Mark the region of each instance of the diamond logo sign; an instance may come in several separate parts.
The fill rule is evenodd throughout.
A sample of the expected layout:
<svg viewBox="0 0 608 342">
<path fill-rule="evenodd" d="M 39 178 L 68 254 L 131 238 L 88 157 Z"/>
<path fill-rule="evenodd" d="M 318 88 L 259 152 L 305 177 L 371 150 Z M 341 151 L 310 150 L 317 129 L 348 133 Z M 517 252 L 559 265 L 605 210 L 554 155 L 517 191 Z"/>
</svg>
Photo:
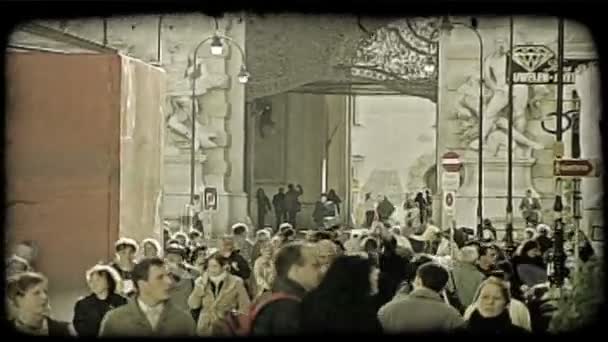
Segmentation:
<svg viewBox="0 0 608 342">
<path fill-rule="evenodd" d="M 529 45 L 525 46 L 518 46 L 514 47 L 513 56 L 513 60 L 518 64 L 524 68 L 529 72 L 533 72 L 553 58 L 555 58 L 555 54 L 548 47 L 540 45 Z"/>
<path fill-rule="evenodd" d="M 558 83 L 557 62 L 556 54 L 548 47 L 543 45 L 518 45 L 513 47 L 512 60 L 513 61 L 512 78 L 514 84 L 554 84 Z M 563 84 L 573 84 L 575 77 L 573 65 L 568 61 L 564 60 L 562 76 L 562 80 Z"/>
</svg>

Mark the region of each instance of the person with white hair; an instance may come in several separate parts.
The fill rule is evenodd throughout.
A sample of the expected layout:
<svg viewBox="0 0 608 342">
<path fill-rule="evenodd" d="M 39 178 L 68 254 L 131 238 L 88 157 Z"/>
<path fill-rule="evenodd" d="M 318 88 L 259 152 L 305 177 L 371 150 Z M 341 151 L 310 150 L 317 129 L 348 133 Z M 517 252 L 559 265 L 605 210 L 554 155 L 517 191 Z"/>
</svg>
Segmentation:
<svg viewBox="0 0 608 342">
<path fill-rule="evenodd" d="M 85 276 L 87 284 L 91 292 L 89 296 L 81 297 L 76 303 L 74 309 L 73 324 L 74 328 L 79 336 L 95 337 L 98 335 L 100 326 L 104 316 L 108 311 L 126 304 L 128 300 L 120 295 L 120 289 L 122 285 L 122 281 L 117 271 L 113 268 L 107 265 L 98 264 L 87 270 Z"/>
<path fill-rule="evenodd" d="M 402 235 L 402 231 L 400 226 L 393 226 L 390 231 L 395 238 L 397 243 L 397 247 L 402 248 L 408 249 L 414 251 L 410 242 L 406 237 Z"/>
<path fill-rule="evenodd" d="M 119 274 L 123 281 L 123 285 L 121 294 L 128 297 L 135 293 L 135 285 L 132 279 L 132 272 L 135 266 L 135 257 L 139 248 L 137 242 L 131 238 L 121 237 L 115 244 L 115 261 L 110 264 Z"/>
<path fill-rule="evenodd" d="M 485 278 L 485 276 L 477 269 L 476 265 L 479 255 L 477 248 L 473 246 L 465 246 L 458 251 L 457 258 L 453 263 L 453 267 L 450 273 L 450 280 L 448 283 L 448 289 L 455 293 L 463 309 L 469 306 L 473 302 L 476 291 Z"/>
</svg>

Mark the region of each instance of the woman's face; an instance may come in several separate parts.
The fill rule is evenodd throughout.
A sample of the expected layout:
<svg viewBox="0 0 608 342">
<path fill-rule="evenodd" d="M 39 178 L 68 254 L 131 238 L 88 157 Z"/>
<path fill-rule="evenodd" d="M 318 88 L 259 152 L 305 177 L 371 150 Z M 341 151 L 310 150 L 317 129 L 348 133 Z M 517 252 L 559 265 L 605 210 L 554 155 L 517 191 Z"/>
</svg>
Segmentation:
<svg viewBox="0 0 608 342">
<path fill-rule="evenodd" d="M 479 313 L 484 317 L 488 318 L 495 317 L 502 313 L 506 308 L 507 302 L 499 286 L 492 284 L 488 284 L 482 288 L 479 298 L 478 307 Z"/>
<path fill-rule="evenodd" d="M 117 252 L 117 255 L 120 261 L 125 262 L 133 262 L 135 257 L 135 250 L 133 247 L 129 246 L 123 248 Z"/>
<path fill-rule="evenodd" d="M 380 272 L 379 268 L 378 268 L 374 266 L 371 270 L 370 275 L 371 294 L 374 295 L 378 293 L 379 292 L 378 285 L 379 276 Z"/>
<path fill-rule="evenodd" d="M 47 282 L 43 282 L 31 287 L 27 290 L 23 296 L 17 296 L 16 301 L 16 308 L 21 311 L 31 314 L 40 315 L 44 314 L 47 310 L 49 297 L 48 296 Z"/>
<path fill-rule="evenodd" d="M 220 275 L 225 271 L 223 267 L 214 259 L 210 259 L 208 264 L 208 268 L 207 271 L 210 276 L 216 277 Z"/>
<path fill-rule="evenodd" d="M 94 294 L 100 294 L 106 292 L 108 289 L 108 282 L 106 277 L 102 274 L 98 272 L 92 273 L 89 282 L 89 287 Z"/>
<path fill-rule="evenodd" d="M 155 246 L 151 243 L 146 243 L 144 246 L 144 256 L 145 258 L 149 258 L 156 257 L 157 255 L 157 251 Z"/>
</svg>

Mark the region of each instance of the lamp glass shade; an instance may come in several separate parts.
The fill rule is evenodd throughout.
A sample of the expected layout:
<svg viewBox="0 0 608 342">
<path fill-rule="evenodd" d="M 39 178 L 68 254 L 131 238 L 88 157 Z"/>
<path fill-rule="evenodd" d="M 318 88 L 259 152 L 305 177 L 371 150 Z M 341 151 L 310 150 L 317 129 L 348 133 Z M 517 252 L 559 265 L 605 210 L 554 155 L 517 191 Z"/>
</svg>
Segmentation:
<svg viewBox="0 0 608 342">
<path fill-rule="evenodd" d="M 212 39 L 210 50 L 212 55 L 219 56 L 223 54 L 223 45 L 219 37 L 218 36 L 214 36 Z"/>
<path fill-rule="evenodd" d="M 250 75 L 245 68 L 246 67 L 242 67 L 237 77 L 238 77 L 239 82 L 243 84 L 247 83 L 249 80 Z"/>
</svg>

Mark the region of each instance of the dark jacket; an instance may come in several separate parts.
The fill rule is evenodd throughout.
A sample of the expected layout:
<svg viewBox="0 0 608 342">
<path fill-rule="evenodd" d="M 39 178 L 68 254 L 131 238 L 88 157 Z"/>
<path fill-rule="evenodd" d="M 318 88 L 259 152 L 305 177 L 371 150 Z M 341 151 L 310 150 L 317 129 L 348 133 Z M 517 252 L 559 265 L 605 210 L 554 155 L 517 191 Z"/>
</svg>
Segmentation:
<svg viewBox="0 0 608 342">
<path fill-rule="evenodd" d="M 303 189 L 299 186 L 298 185 L 298 190 L 289 190 L 285 195 L 285 210 L 293 212 L 294 211 L 300 211 L 301 207 L 301 205 L 299 201 L 299 195 L 300 197 L 303 193 Z"/>
<path fill-rule="evenodd" d="M 476 309 L 472 314 L 470 318 L 466 323 L 463 330 L 470 333 L 481 334 L 512 335 L 517 334 L 529 334 L 529 332 L 523 328 L 517 326 L 512 323 L 509 315 L 508 310 L 504 310 L 499 316 L 491 318 L 484 318 Z"/>
<path fill-rule="evenodd" d="M 69 337 L 73 335 L 70 332 L 69 323 L 67 322 L 57 321 L 47 317 L 48 336 Z M 29 335 L 16 329 L 16 322 L 12 319 L 9 323 L 9 327 L 18 335 Z"/>
<path fill-rule="evenodd" d="M 238 276 L 244 280 L 248 280 L 251 274 L 251 269 L 249 265 L 245 259 L 242 255 L 240 255 L 238 251 L 233 251 L 231 255 L 227 259 L 230 266 L 230 273 L 234 275 Z M 235 263 L 238 268 L 238 271 L 234 266 Z"/>
<path fill-rule="evenodd" d="M 388 220 L 395 210 L 395 209 L 394 205 L 386 198 L 378 204 L 377 211 L 380 220 L 383 221 Z"/>
<path fill-rule="evenodd" d="M 278 193 L 273 196 L 272 203 L 273 207 L 276 212 L 284 212 L 286 211 L 285 202 L 285 197 L 286 197 L 284 193 Z"/>
<path fill-rule="evenodd" d="M 341 305 L 337 308 L 329 308 L 321 302 L 321 298 L 316 297 L 312 291 L 304 299 L 301 305 L 301 333 L 306 334 L 350 334 L 354 333 L 361 334 L 378 334 L 382 333 L 382 327 L 378 319 L 375 301 L 373 297 L 361 298 L 361 300 L 348 303 L 348 305 Z"/>
<path fill-rule="evenodd" d="M 280 336 L 297 335 L 300 331 L 300 302 L 290 299 L 282 299 L 268 304 L 259 312 L 252 325 L 252 334 L 256 336 Z M 272 292 L 282 292 L 299 298 L 303 298 L 307 291 L 299 284 L 289 279 L 283 278 L 277 278 L 273 286 Z"/>
<path fill-rule="evenodd" d="M 380 255 L 379 260 L 380 271 L 381 271 L 379 278 L 379 290 L 380 304 L 383 305 L 393 298 L 400 284 L 407 279 L 408 260 L 404 257 L 397 254 L 395 250 L 386 250 L 385 246 L 385 252 Z"/>
<path fill-rule="evenodd" d="M 265 214 L 271 210 L 271 207 L 269 199 L 266 195 L 260 196 L 258 194 L 257 199 L 257 210 L 259 214 Z"/>
<path fill-rule="evenodd" d="M 75 329 L 79 336 L 89 336 L 93 337 L 98 335 L 101 322 L 104 316 L 108 311 L 126 304 L 127 303 L 127 299 L 117 294 L 112 293 L 105 300 L 101 300 L 94 294 L 82 298 L 77 301 L 75 305 L 73 323 Z"/>
</svg>

